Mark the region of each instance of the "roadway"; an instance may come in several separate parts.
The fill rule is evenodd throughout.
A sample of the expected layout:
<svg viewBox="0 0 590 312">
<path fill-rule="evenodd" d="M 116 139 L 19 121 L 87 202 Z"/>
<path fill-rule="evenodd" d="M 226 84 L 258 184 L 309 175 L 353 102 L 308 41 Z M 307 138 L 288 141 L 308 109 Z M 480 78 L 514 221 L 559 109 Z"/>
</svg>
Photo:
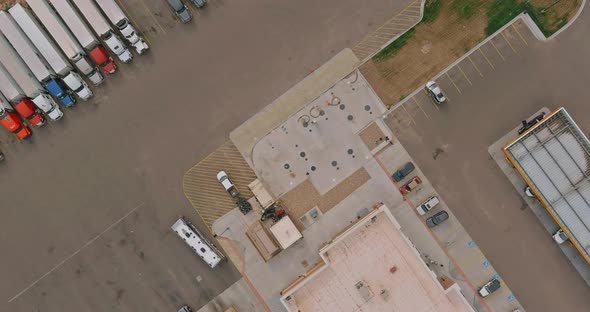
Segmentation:
<svg viewBox="0 0 590 312">
<path fill-rule="evenodd" d="M 187 25 L 177 23 L 163 1 L 130 0 L 123 2 L 152 45 L 152 50 L 127 65 L 119 63 L 120 70 L 98 89 L 94 99 L 69 110 L 63 120 L 35 130 L 31 142 L 17 142 L 5 131 L 0 132 L 0 140 L 7 159 L 0 167 L 3 176 L 0 186 L 2 264 L 0 268 L 0 311 L 171 311 L 184 302 L 198 309 L 241 277 L 229 262 L 212 271 L 168 229 L 178 215 L 184 215 L 202 225 L 182 193 L 181 182 L 184 172 L 227 139 L 229 132 L 343 48 L 351 46 L 411 1 L 374 0 L 361 4 L 354 0 L 307 1 L 267 0 L 233 1 L 211 0 L 208 7 L 195 16 L 195 21 Z"/>
</svg>

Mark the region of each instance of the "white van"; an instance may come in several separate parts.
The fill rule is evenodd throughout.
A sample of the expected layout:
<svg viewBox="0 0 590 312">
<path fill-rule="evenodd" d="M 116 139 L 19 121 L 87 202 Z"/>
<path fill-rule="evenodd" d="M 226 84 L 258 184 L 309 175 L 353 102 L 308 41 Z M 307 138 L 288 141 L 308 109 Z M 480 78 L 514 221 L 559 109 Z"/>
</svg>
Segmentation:
<svg viewBox="0 0 590 312">
<path fill-rule="evenodd" d="M 439 199 L 435 196 L 432 196 L 427 200 L 416 208 L 416 209 L 419 214 L 420 215 L 424 215 L 433 208 L 440 203 Z"/>
</svg>

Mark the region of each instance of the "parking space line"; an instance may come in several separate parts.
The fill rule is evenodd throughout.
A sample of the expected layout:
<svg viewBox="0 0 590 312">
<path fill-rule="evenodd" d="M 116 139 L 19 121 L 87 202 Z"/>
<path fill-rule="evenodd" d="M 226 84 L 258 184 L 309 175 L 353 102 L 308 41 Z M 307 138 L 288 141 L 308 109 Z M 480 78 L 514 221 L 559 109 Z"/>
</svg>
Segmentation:
<svg viewBox="0 0 590 312">
<path fill-rule="evenodd" d="M 142 202 L 135 207 L 113 223 L 101 232 L 86 242 L 86 243 L 66 257 L 56 265 L 37 279 L 31 283 L 8 301 L 10 303 L 18 298 L 52 273 L 78 254 L 84 250 L 89 246 L 100 238 L 106 233 L 119 224 L 124 220 L 130 215 L 136 211 L 145 204 Z"/>
<path fill-rule="evenodd" d="M 476 69 L 480 76 L 481 77 L 483 77 L 483 75 L 479 68 L 478 67 L 473 61 L 470 56 L 469 54 L 467 57 L 470 61 L 475 69 Z"/>
<path fill-rule="evenodd" d="M 401 105 L 404 110 L 408 116 L 411 120 L 414 125 L 416 125 L 416 122 L 415 121 L 408 111 L 405 107 L 404 105 Z"/>
<path fill-rule="evenodd" d="M 445 73 L 447 77 L 452 83 L 460 94 L 462 93 L 460 89 L 458 87 L 454 81 L 450 76 L 447 71 L 446 73 L 445 71 Z"/>
<path fill-rule="evenodd" d="M 478 49 L 482 55 L 486 60 L 492 69 L 496 69 L 495 68 L 488 58 L 481 49 L 481 48 Z"/>
<path fill-rule="evenodd" d="M 434 102 L 430 97 L 427 93 L 427 95 L 428 99 L 431 104 L 438 110 L 440 110 L 440 109 Z M 449 101 L 451 99 L 449 98 L 448 97 L 445 93 L 445 97 L 446 96 Z"/>
<path fill-rule="evenodd" d="M 420 105 L 415 98 L 416 97 L 412 97 L 412 99 L 414 102 L 420 109 L 427 118 L 430 119 L 429 115 L 426 113 Z"/>
<path fill-rule="evenodd" d="M 166 36 L 167 33 L 166 31 L 163 27 L 157 20 L 152 12 L 148 7 L 143 0 L 140 0 L 144 8 L 152 18 L 154 21 Z"/>
<path fill-rule="evenodd" d="M 458 63 L 457 66 L 460 71 L 463 75 L 470 85 L 472 85 L 472 84 L 471 80 L 470 80 L 462 69 Z"/>
<path fill-rule="evenodd" d="M 528 45 L 528 43 L 527 42 L 515 26 L 516 25 L 512 24 L 513 29 L 514 29 L 520 38 L 527 47 Z"/>
<path fill-rule="evenodd" d="M 514 53 L 518 55 L 518 53 L 514 48 L 513 46 L 504 34 L 504 32 L 501 32 L 501 34 L 504 39 L 508 44 L 513 51 Z"/>
<path fill-rule="evenodd" d="M 496 46 L 493 42 L 493 38 L 492 37 L 489 41 L 491 44 L 495 49 L 499 55 L 502 59 L 504 62 L 505 60 L 505 58 L 504 57 Z"/>
</svg>

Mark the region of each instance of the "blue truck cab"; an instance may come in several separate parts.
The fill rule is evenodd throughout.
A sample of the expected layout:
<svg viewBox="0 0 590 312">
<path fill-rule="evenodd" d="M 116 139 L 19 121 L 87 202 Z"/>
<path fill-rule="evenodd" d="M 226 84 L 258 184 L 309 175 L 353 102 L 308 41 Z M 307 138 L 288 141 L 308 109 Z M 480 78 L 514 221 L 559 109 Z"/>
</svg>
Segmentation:
<svg viewBox="0 0 590 312">
<path fill-rule="evenodd" d="M 70 107 L 76 103 L 76 99 L 72 96 L 70 91 L 61 80 L 57 79 L 52 79 L 47 82 L 46 87 L 50 94 L 58 98 L 61 103 L 66 107 Z"/>
</svg>

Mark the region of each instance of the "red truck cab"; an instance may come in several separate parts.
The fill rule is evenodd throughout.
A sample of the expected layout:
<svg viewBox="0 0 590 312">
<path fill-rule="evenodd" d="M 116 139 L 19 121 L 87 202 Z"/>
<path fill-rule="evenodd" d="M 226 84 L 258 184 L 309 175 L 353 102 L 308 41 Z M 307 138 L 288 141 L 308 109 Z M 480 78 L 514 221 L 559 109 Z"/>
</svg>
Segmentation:
<svg viewBox="0 0 590 312">
<path fill-rule="evenodd" d="M 31 133 L 28 127 L 21 120 L 16 113 L 12 112 L 7 112 L 0 121 L 4 127 L 21 139 L 25 139 L 29 137 Z"/>
<path fill-rule="evenodd" d="M 27 98 L 23 98 L 19 103 L 13 106 L 16 111 L 24 118 L 28 120 L 30 124 L 39 127 L 45 125 L 45 119 L 38 108 L 35 106 L 31 100 Z"/>
<path fill-rule="evenodd" d="M 97 45 L 96 47 L 92 49 L 89 53 L 90 57 L 107 73 L 111 74 L 115 73 L 117 67 L 112 59 L 101 45 Z"/>
</svg>

